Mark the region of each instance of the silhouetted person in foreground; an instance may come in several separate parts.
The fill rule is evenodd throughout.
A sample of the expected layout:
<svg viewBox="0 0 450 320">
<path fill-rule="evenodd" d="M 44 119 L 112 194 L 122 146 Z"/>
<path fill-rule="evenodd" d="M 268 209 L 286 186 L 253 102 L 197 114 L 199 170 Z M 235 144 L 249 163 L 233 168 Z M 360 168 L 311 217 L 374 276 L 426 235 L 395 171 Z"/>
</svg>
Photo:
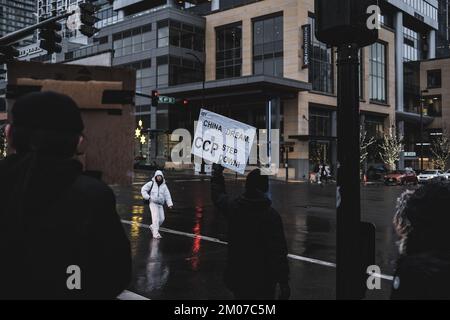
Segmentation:
<svg viewBox="0 0 450 320">
<path fill-rule="evenodd" d="M 113 299 L 127 287 L 130 279 L 131 267 L 130 246 L 116 211 L 114 194 L 108 186 L 100 181 L 83 175 L 82 166 L 74 157 L 82 140 L 83 122 L 78 108 L 74 101 L 67 96 L 50 92 L 40 92 L 23 96 L 17 100 L 11 111 L 11 122 L 6 129 L 9 144 L 15 152 L 0 163 L 0 299 Z"/>
<path fill-rule="evenodd" d="M 267 195 L 269 188 L 268 177 L 261 174 L 259 169 L 252 171 L 247 177 L 245 193 L 236 199 L 231 199 L 226 193 L 222 166 L 213 164 L 213 175 L 211 182 L 212 199 L 217 208 L 224 213 L 228 221 L 228 258 L 225 279 L 226 284 L 233 293 L 236 299 L 242 300 L 249 299 L 259 299 L 266 300 L 275 299 L 276 285 L 280 286 L 280 299 L 288 299 L 290 295 L 290 289 L 288 284 L 289 276 L 289 270 L 287 256 L 287 247 L 281 218 L 277 211 L 271 207 L 271 201 Z"/>
<path fill-rule="evenodd" d="M 449 230 L 450 222 L 449 206 L 450 202 L 450 186 L 449 182 L 434 181 L 414 191 L 407 191 L 399 198 L 394 223 L 396 229 L 400 237 L 399 245 L 400 257 L 397 262 L 397 268 L 393 284 L 392 299 L 446 299 L 450 299 L 450 234 Z"/>
</svg>

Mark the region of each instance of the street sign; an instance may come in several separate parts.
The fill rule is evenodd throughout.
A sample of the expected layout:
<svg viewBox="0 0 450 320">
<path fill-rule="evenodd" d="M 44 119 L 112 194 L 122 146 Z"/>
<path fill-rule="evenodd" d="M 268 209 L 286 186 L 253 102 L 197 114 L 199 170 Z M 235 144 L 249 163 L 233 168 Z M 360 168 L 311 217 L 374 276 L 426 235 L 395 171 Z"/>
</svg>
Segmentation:
<svg viewBox="0 0 450 320">
<path fill-rule="evenodd" d="M 172 97 L 164 96 L 159 96 L 159 103 L 170 104 L 174 104 L 176 103 L 176 99 Z"/>
<path fill-rule="evenodd" d="M 415 157 L 417 156 L 416 152 L 404 152 L 404 157 Z"/>
<path fill-rule="evenodd" d="M 205 160 L 215 163 L 220 164 L 224 167 L 241 174 L 244 174 L 247 163 L 256 133 L 256 128 L 240 122 L 209 111 L 201 108 L 199 118 L 192 147 L 192 154 Z"/>
</svg>

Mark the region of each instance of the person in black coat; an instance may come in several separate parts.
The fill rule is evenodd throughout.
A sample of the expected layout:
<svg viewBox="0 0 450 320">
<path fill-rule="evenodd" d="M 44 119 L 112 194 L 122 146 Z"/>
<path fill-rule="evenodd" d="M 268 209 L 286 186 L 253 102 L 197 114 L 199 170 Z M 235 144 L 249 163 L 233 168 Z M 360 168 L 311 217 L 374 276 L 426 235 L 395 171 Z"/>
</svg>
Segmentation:
<svg viewBox="0 0 450 320">
<path fill-rule="evenodd" d="M 0 299 L 113 299 L 127 287 L 130 280 L 131 270 L 130 245 L 116 211 L 115 197 L 112 191 L 105 183 L 84 175 L 81 163 L 73 159 L 82 140 L 83 124 L 79 110 L 74 101 L 68 97 L 57 93 L 40 92 L 23 96 L 17 100 L 11 111 L 11 122 L 7 127 L 8 142 L 15 152 L 0 162 Z"/>
<path fill-rule="evenodd" d="M 399 198 L 394 223 L 396 230 L 400 237 L 399 246 L 400 256 L 397 262 L 397 266 L 393 284 L 391 298 L 395 300 L 403 300 L 450 299 L 450 234 L 448 230 L 450 225 L 449 205 L 450 201 L 450 183 L 441 181 L 433 181 L 415 191 L 407 191 Z"/>
<path fill-rule="evenodd" d="M 280 287 L 280 299 L 288 299 L 290 295 L 290 289 L 288 284 L 289 276 L 289 270 L 287 256 L 287 247 L 281 218 L 278 212 L 271 207 L 271 201 L 266 194 L 269 188 L 267 176 L 261 174 L 259 169 L 252 171 L 247 177 L 245 193 L 236 199 L 231 199 L 226 193 L 222 166 L 214 164 L 213 169 L 213 175 L 211 181 L 211 189 L 212 199 L 216 207 L 224 214 L 228 221 L 228 257 L 225 275 L 225 282 L 227 286 L 238 300 L 255 299 L 269 300 L 275 298 L 277 283 Z"/>
</svg>

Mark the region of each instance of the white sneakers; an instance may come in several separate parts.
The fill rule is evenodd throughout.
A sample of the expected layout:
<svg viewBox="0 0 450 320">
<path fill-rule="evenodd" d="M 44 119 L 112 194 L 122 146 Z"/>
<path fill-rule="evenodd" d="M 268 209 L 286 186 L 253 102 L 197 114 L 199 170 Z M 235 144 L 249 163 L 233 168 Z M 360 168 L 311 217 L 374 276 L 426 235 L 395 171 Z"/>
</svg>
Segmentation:
<svg viewBox="0 0 450 320">
<path fill-rule="evenodd" d="M 149 227 L 152 233 L 154 239 L 161 239 L 162 237 L 159 233 L 159 232 L 155 234 L 154 230 L 153 229 L 153 225 L 150 225 Z"/>
</svg>

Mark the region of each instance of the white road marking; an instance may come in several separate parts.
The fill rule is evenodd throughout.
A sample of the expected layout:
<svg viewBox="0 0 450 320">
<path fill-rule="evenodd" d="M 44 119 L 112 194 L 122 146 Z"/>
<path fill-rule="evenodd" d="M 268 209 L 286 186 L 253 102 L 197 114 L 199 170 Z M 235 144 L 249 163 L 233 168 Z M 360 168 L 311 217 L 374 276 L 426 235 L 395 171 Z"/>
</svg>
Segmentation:
<svg viewBox="0 0 450 320">
<path fill-rule="evenodd" d="M 118 297 L 117 295 L 117 299 L 122 300 L 133 300 L 138 301 L 150 300 L 150 299 L 135 293 L 127 290 L 124 290 Z"/>
<path fill-rule="evenodd" d="M 207 241 L 221 244 L 228 245 L 228 242 L 223 241 L 219 239 L 206 236 L 193 234 L 191 233 L 183 232 L 165 228 L 160 228 L 160 231 L 167 233 L 184 236 L 192 238 L 198 238 Z M 301 261 L 305 262 L 319 265 L 334 268 L 336 268 L 336 264 L 334 263 L 321 260 L 292 254 L 288 254 L 288 258 L 295 260 Z M 149 229 L 149 225 L 130 221 L 121 219 L 121 222 L 125 224 L 132 225 L 136 225 L 142 228 Z M 391 281 L 395 280 L 393 276 L 382 274 L 376 274 L 371 274 L 371 275 L 386 280 Z"/>
</svg>

